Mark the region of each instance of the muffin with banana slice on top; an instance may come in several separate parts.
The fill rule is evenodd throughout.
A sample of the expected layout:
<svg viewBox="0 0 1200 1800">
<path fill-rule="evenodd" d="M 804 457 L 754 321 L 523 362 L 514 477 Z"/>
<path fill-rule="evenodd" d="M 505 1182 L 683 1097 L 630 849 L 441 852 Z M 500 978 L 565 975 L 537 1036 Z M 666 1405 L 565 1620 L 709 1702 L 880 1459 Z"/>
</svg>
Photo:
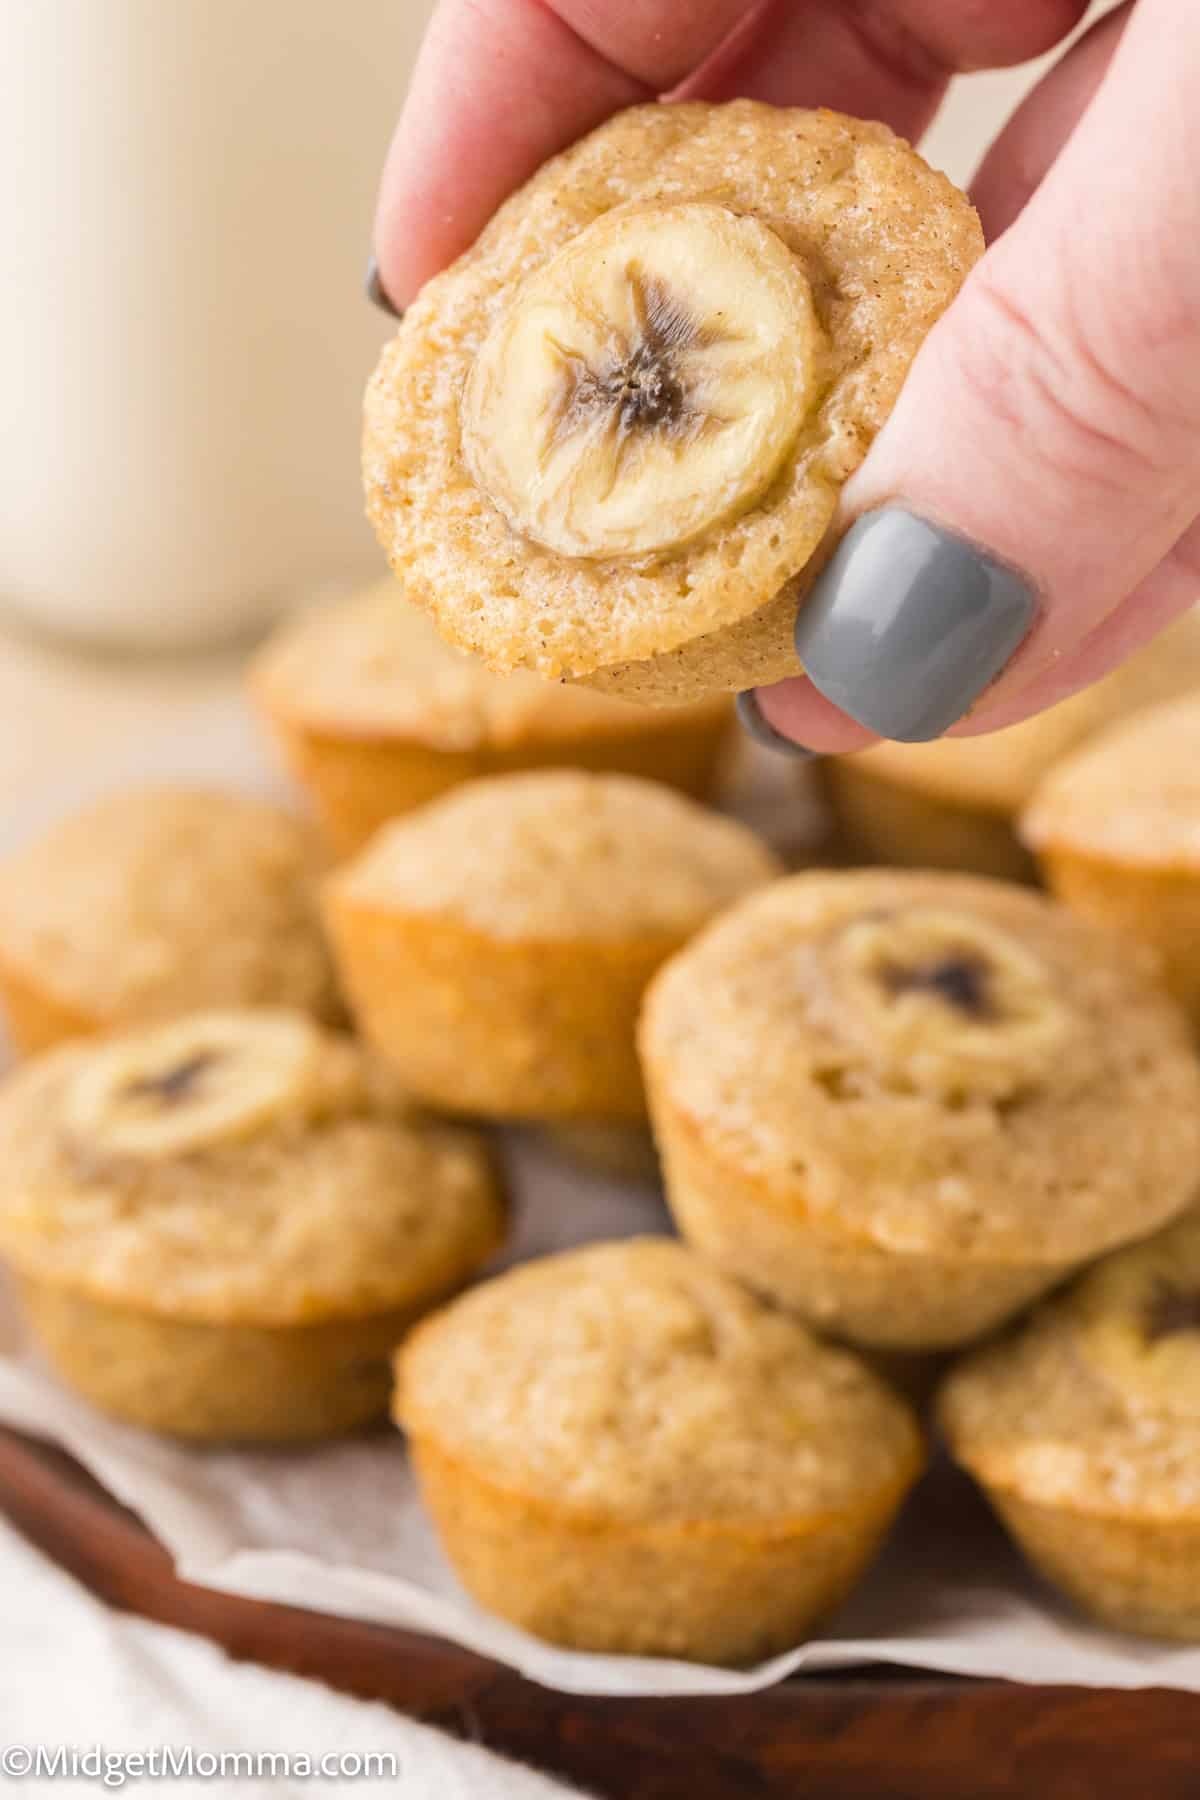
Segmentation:
<svg viewBox="0 0 1200 1800">
<path fill-rule="evenodd" d="M 281 1442 L 322 1437 L 368 1423 L 386 1410 L 389 1355 L 416 1317 L 463 1285 L 499 1246 L 505 1226 L 502 1196 L 489 1158 L 474 1136 L 407 1112 L 358 1046 L 294 1011 L 264 1009 L 201 1013 L 94 1042 L 62 1046 L 22 1066 L 0 1086 L 0 1251 L 14 1276 L 32 1337 L 63 1380 L 96 1406 L 122 1420 L 188 1439 Z"/>
<path fill-rule="evenodd" d="M 839 493 L 889 414 L 918 348 L 984 248 L 978 218 L 963 194 L 882 124 L 741 100 L 632 107 L 548 163 L 498 212 L 471 250 L 424 288 L 383 356 L 367 393 L 364 456 L 368 510 L 394 569 L 446 638 L 503 671 L 521 667 L 651 703 L 690 701 L 795 674 L 794 618 L 834 518 Z"/>
<path fill-rule="evenodd" d="M 731 731 L 732 708 L 725 696 L 684 707 L 641 708 L 579 687 L 547 683 L 525 670 L 502 676 L 446 644 L 428 615 L 411 604 L 391 577 L 355 597 L 287 621 L 256 656 L 251 671 L 250 690 L 295 777 L 312 801 L 326 836 L 338 854 L 358 850 L 380 826 L 471 779 L 554 765 L 646 775 L 702 799 L 716 784 Z"/>
<path fill-rule="evenodd" d="M 951 1375 L 939 1400 L 940 1417 L 953 1455 L 971 1473 L 1035 1566 L 1083 1608 L 1112 1628 L 1200 1642 L 1200 1213 L 1194 1210 L 1145 1243 L 1117 1252 L 1084 1275 L 1069 1293 L 1047 1304 L 1017 1332 L 972 1354 Z"/>
<path fill-rule="evenodd" d="M 797 875 L 743 901 L 673 958 L 651 984 L 641 1026 L 641 1049 L 670 1206 L 685 1238 L 724 1269 L 835 1334 L 869 1347 L 911 1350 L 949 1348 L 979 1336 L 1100 1253 L 1155 1230 L 1194 1200 L 1200 1166 L 1200 1075 L 1183 1016 L 1153 981 L 1150 959 L 1035 893 L 978 878 L 883 871 Z"/>
</svg>

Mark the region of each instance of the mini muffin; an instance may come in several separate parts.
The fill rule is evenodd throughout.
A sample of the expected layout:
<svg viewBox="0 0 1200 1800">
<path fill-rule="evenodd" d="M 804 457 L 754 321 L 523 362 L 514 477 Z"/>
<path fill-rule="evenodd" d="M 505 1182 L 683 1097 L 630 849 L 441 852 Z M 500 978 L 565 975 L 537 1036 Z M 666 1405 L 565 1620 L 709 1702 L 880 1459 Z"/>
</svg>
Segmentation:
<svg viewBox="0 0 1200 1800">
<path fill-rule="evenodd" d="M 177 1015 L 198 1008 L 263 1004 L 296 1007 L 324 1018 L 336 1017 L 335 982 L 320 928 L 315 895 L 324 860 L 313 828 L 267 802 L 217 790 L 163 786 L 123 792 L 103 799 L 65 820 L 0 866 L 0 992 L 17 1049 L 29 1054 L 69 1038 Z"/>
<path fill-rule="evenodd" d="M 396 582 L 390 578 L 349 602 L 300 617 L 284 626 L 260 654 L 252 669 L 252 690 L 297 780 L 308 791 L 331 843 L 344 854 L 358 849 L 381 824 L 472 778 L 546 766 L 572 766 L 648 775 L 702 798 L 713 786 L 732 717 L 725 697 L 684 708 L 639 708 L 581 688 L 556 685 L 523 671 L 504 677 L 448 646 L 426 614 L 406 603 Z"/>
<path fill-rule="evenodd" d="M 1160 960 L 1166 984 L 1200 1025 L 1200 693 L 1143 712 L 1111 729 L 1052 772 L 1038 790 L 1020 825 L 1027 844 L 1035 851 L 1049 885 L 1066 904 L 1082 916 L 1122 931 L 1151 947 Z"/>
<path fill-rule="evenodd" d="M 547 164 L 501 209 L 470 251 L 424 288 L 383 357 L 367 393 L 363 466 L 369 513 L 394 569 L 450 642 L 480 654 L 493 669 L 530 668 L 553 679 L 572 678 L 638 700 L 684 702 L 797 673 L 793 618 L 847 480 L 891 410 L 916 352 L 984 247 L 970 202 L 882 124 L 743 101 L 632 107 Z"/>
<path fill-rule="evenodd" d="M 1040 895 L 978 878 L 875 872 L 797 875 L 744 902 L 674 959 L 650 987 L 640 1042 L 670 1205 L 684 1237 L 720 1266 L 839 1337 L 881 1348 L 930 1351 L 978 1336 L 1100 1252 L 1149 1232 L 1184 1209 L 1200 1187 L 1200 1074 L 1181 1015 L 1150 979 L 1135 948 L 1085 925 Z"/>
<path fill-rule="evenodd" d="M 1200 687 L 1200 614 L 1185 616 L 1108 678 L 1048 710 L 1009 729 L 976 737 L 952 737 L 925 744 L 882 742 L 853 756 L 827 759 L 818 766 L 846 848 L 856 858 L 907 867 L 959 869 L 1009 879 L 1032 880 L 1035 862 L 1017 837 L 1016 820 L 1049 770 L 1098 732 L 1136 710 Z"/>
<path fill-rule="evenodd" d="M 487 1157 L 470 1134 L 426 1122 L 389 1099 L 360 1049 L 296 1012 L 263 1009 L 196 1014 L 89 1044 L 65 1045 L 26 1065 L 0 1087 L 0 1249 L 15 1277 L 32 1335 L 65 1382 L 117 1419 L 190 1439 L 281 1441 L 314 1438 L 360 1426 L 386 1410 L 389 1355 L 415 1317 L 456 1290 L 498 1247 L 504 1226 L 501 1198 Z"/>
<path fill-rule="evenodd" d="M 952 1453 L 985 1489 L 994 1507 L 1040 1572 L 1109 1627 L 1200 1642 L 1200 1212 L 1194 1211 L 1144 1244 L 1118 1252 L 1087 1273 L 1066 1295 L 1044 1306 L 1019 1333 L 974 1353 L 950 1376 L 938 1408 Z"/>
<path fill-rule="evenodd" d="M 363 854 L 332 877 L 326 891 L 326 918 L 347 997 L 359 1024 L 416 1098 L 445 1108 L 498 1117 L 635 1121 L 646 1115 L 635 1045 L 635 1023 L 644 987 L 658 966 L 714 915 L 777 872 L 773 855 L 747 830 L 656 784 L 625 776 L 547 771 L 473 782 L 384 829 Z"/>
<path fill-rule="evenodd" d="M 924 1460 L 920 1435 L 910 1410 L 853 1354 L 821 1344 L 798 1322 L 762 1304 L 674 1241 L 644 1238 L 590 1246 L 528 1264 L 483 1285 L 421 1326 L 398 1358 L 395 1417 L 406 1430 L 421 1488 L 447 1554 L 464 1584 L 481 1604 L 540 1637 L 588 1651 L 681 1657 L 728 1665 L 754 1661 L 792 1645 L 841 1601 L 868 1562 Z"/>
</svg>

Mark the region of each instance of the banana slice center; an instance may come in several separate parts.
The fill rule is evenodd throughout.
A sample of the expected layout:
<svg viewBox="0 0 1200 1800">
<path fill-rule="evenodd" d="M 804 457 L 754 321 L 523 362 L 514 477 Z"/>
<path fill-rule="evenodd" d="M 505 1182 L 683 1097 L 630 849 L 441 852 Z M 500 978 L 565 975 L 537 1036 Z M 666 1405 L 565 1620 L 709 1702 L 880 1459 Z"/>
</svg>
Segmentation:
<svg viewBox="0 0 1200 1800">
<path fill-rule="evenodd" d="M 97 1049 L 82 1066 L 66 1098 L 66 1125 L 73 1139 L 88 1152 L 145 1158 L 178 1156 L 249 1137 L 303 1103 L 320 1050 L 319 1034 L 307 1021 L 287 1013 L 264 1012 L 255 1014 L 205 1014 L 129 1035 Z"/>
<path fill-rule="evenodd" d="M 1006 934 L 973 917 L 936 909 L 914 908 L 857 919 L 844 930 L 834 952 L 841 1000 L 851 1027 L 894 1083 L 920 1091 L 1002 1100 L 1037 1084 L 1051 1070 L 1069 1031 L 1070 1017 L 1041 962 Z"/>
<path fill-rule="evenodd" d="M 816 399 L 821 336 L 809 286 L 798 261 L 768 226 L 715 204 L 621 208 L 594 222 L 521 286 L 511 306 L 484 340 L 465 386 L 461 415 L 463 451 L 472 475 L 517 532 L 563 555 L 590 558 L 641 556 L 676 549 L 757 504 L 779 472 Z"/>
<path fill-rule="evenodd" d="M 1200 1240 L 1191 1235 L 1185 1243 L 1174 1233 L 1168 1241 L 1149 1244 L 1144 1249 L 1120 1253 L 1086 1277 L 1075 1300 L 1083 1321 L 1081 1344 L 1088 1359 L 1133 1408 L 1178 1418 L 1200 1419 Z"/>
</svg>

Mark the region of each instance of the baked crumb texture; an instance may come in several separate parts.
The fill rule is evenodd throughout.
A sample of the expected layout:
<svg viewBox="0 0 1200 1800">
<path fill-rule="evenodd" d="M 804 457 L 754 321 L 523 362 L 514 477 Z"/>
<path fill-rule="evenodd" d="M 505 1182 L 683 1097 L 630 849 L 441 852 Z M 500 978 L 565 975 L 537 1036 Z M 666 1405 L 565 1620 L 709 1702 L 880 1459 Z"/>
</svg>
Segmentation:
<svg viewBox="0 0 1200 1800">
<path fill-rule="evenodd" d="M 1078 914 L 1121 932 L 1157 956 L 1167 985 L 1200 1026 L 1200 693 L 1144 711 L 1110 729 L 1053 770 L 1037 791 L 1021 822 L 1023 836 L 1036 855 L 1051 889 Z"/>
<path fill-rule="evenodd" d="M 398 1358 L 396 1417 L 407 1432 L 423 1490 L 446 1550 L 467 1587 L 482 1603 L 540 1636 L 582 1649 L 744 1662 L 786 1648 L 840 1601 L 869 1559 L 923 1460 L 921 1437 L 909 1409 L 851 1353 L 820 1344 L 800 1323 L 767 1307 L 676 1242 L 650 1238 L 595 1246 L 532 1262 L 486 1284 L 428 1321 Z"/>
<path fill-rule="evenodd" d="M 281 1090 L 261 1116 L 213 1128 L 212 1139 L 131 1149 L 102 1109 L 80 1110 L 80 1092 L 94 1093 L 99 1060 L 119 1057 L 124 1090 L 177 1134 L 219 1072 L 201 1040 L 215 1014 L 192 1018 L 200 1047 L 173 1073 L 157 1067 L 157 1028 L 57 1049 L 23 1066 L 0 1087 L 0 1250 L 18 1282 L 31 1328 L 58 1373 L 96 1405 L 128 1421 L 186 1437 L 283 1440 L 347 1429 L 379 1414 L 388 1394 L 387 1357 L 414 1318 L 459 1287 L 491 1255 L 503 1236 L 504 1204 L 491 1163 L 475 1137 L 397 1106 L 360 1048 L 295 1018 L 313 1040 L 302 1080 Z"/>
<path fill-rule="evenodd" d="M 919 345 L 984 247 L 978 220 L 966 198 L 885 127 L 836 115 L 738 102 L 640 106 L 622 113 L 542 168 L 498 213 L 470 251 L 423 289 L 382 358 L 365 400 L 364 473 L 368 511 L 395 571 L 448 640 L 504 672 L 523 666 L 553 680 L 581 680 L 637 701 L 686 701 L 797 672 L 790 627 L 844 482 L 859 464 L 892 406 Z M 640 555 L 565 555 L 521 534 L 473 477 L 464 453 L 462 407 L 465 386 L 488 332 L 520 302 L 520 287 L 585 230 L 617 209 L 698 202 L 759 222 L 783 244 L 809 288 L 817 336 L 803 373 L 811 403 L 769 486 L 748 506 L 683 544 Z"/>
<path fill-rule="evenodd" d="M 432 1105 L 500 1117 L 637 1121 L 645 1117 L 645 1100 L 635 1046 L 635 1023 L 646 983 L 665 959 L 715 914 L 779 871 L 773 856 L 747 828 L 707 811 L 657 784 L 622 776 L 550 771 L 474 782 L 385 829 L 363 854 L 333 876 L 326 889 L 326 917 L 345 990 L 360 1027 L 413 1093 Z"/>
<path fill-rule="evenodd" d="M 1008 1337 L 975 1353 L 951 1374 L 941 1396 L 939 1413 L 952 1453 L 986 1490 L 996 1510 L 1036 1566 L 1081 1607 L 1114 1628 L 1179 1639 L 1200 1640 L 1200 1215 L 1195 1210 L 1147 1242 L 1112 1255 Z"/>
<path fill-rule="evenodd" d="M 1150 1231 L 1182 1211 L 1196 1195 L 1200 1124 L 1198 1072 L 1183 1018 L 1157 987 L 1143 953 L 1034 894 L 971 877 L 880 872 L 797 875 L 748 898 L 674 957 L 651 985 L 641 1027 L 642 1055 L 670 1204 L 683 1234 L 721 1267 L 836 1333 L 867 1345 L 915 1350 L 951 1347 L 977 1337 L 1095 1255 Z"/>
<path fill-rule="evenodd" d="M 153 786 L 114 793 L 62 822 L 0 866 L 0 991 L 17 1048 L 29 1054 L 67 1039 L 211 1006 L 291 1005 L 332 1021 L 339 1011 L 333 973 L 318 921 L 317 889 L 326 861 L 313 827 L 276 806 L 235 793 L 199 787 Z"/>
<path fill-rule="evenodd" d="M 294 776 L 313 801 L 327 838 L 341 855 L 360 849 L 381 825 L 474 778 L 550 766 L 570 766 L 651 777 L 700 798 L 713 788 L 730 732 L 730 706 L 724 697 L 684 707 L 640 708 L 580 687 L 549 683 L 524 670 L 501 676 L 443 641 L 429 615 L 405 601 L 399 584 L 392 577 L 347 601 L 288 622 L 260 652 L 251 669 L 250 691 Z"/>
</svg>

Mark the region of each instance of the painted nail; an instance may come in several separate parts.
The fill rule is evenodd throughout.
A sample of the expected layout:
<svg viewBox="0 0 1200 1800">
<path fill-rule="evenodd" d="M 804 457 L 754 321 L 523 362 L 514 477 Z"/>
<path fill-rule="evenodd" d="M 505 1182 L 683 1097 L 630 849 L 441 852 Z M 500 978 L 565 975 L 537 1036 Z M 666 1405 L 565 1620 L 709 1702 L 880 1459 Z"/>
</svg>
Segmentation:
<svg viewBox="0 0 1200 1800">
<path fill-rule="evenodd" d="M 795 647 L 810 679 L 826 698 L 880 737 L 920 743 L 938 737 L 962 717 L 1005 666 L 1031 627 L 1037 604 L 1033 587 L 1015 570 L 967 540 L 897 505 L 866 513 L 851 527 L 800 609 L 795 628 Z"/>
<path fill-rule="evenodd" d="M 373 254 L 369 257 L 364 284 L 364 290 L 367 298 L 381 310 L 397 319 L 403 318 L 403 309 L 398 308 L 392 303 L 383 286 L 376 258 Z"/>
<path fill-rule="evenodd" d="M 749 689 L 738 694 L 736 702 L 737 716 L 742 727 L 751 739 L 770 750 L 800 760 L 808 760 L 817 757 L 819 753 L 788 738 L 776 730 L 767 720 L 760 709 L 755 690 Z"/>
</svg>

